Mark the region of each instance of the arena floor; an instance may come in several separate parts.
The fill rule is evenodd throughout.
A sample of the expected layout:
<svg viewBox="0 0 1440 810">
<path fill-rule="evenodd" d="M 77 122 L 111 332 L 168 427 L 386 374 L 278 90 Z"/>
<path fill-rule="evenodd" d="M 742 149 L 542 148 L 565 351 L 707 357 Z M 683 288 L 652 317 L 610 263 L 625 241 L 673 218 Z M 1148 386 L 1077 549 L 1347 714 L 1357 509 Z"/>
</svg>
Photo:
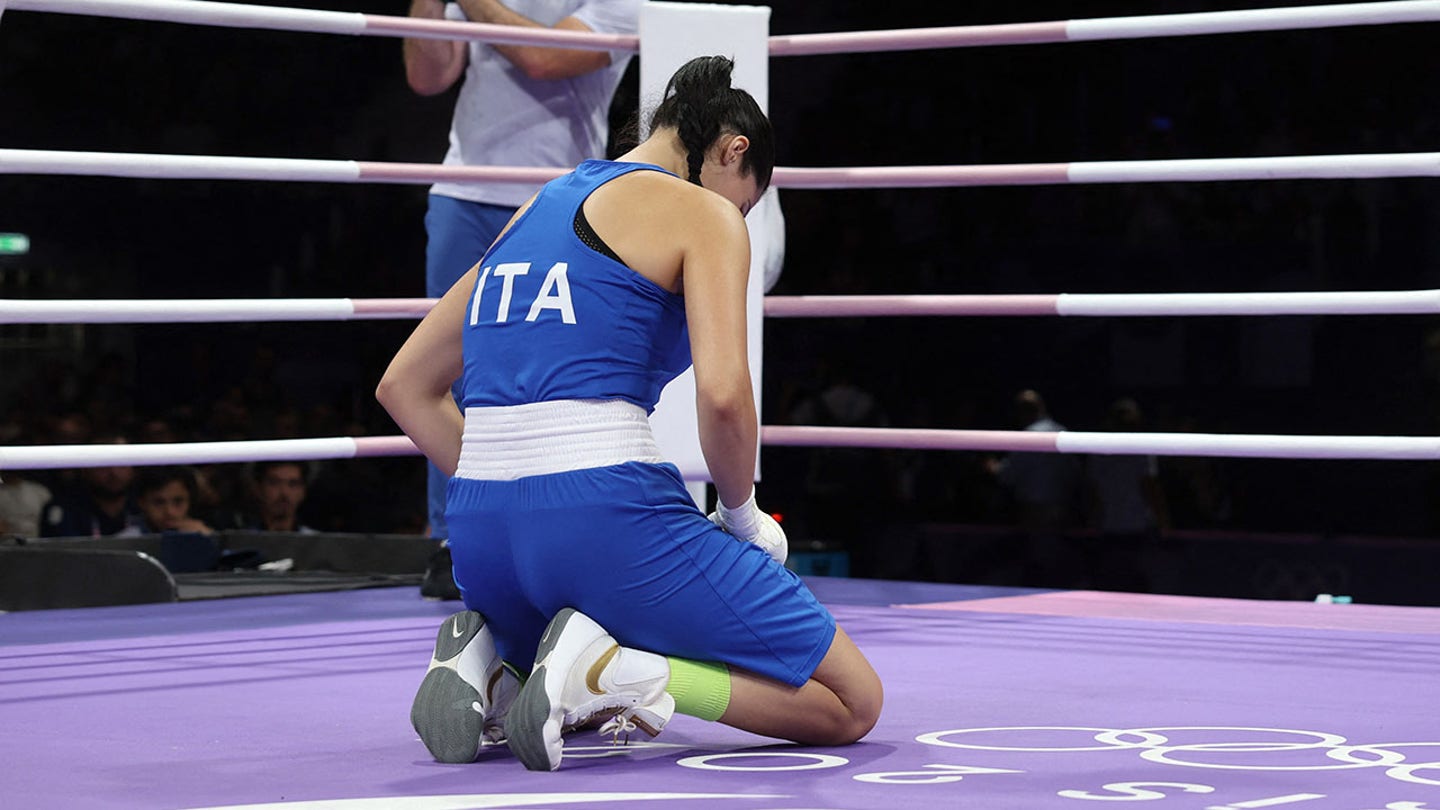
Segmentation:
<svg viewBox="0 0 1440 810">
<path fill-rule="evenodd" d="M 875 664 L 888 690 L 884 717 L 866 741 L 844 749 L 794 747 L 678 715 L 660 739 L 615 747 L 593 734 L 569 737 L 563 767 L 556 773 L 529 773 L 502 747 L 464 766 L 434 764 L 408 725 L 408 704 L 428 661 L 435 625 L 457 604 L 423 601 L 411 587 L 0 615 L 0 804 L 7 808 L 268 808 L 346 810 L 633 806 L 749 810 L 944 808 L 1083 808 L 1130 801 L 1156 808 L 1355 810 L 1440 809 L 1440 609 L 1245 601 L 816 578 L 811 585 Z"/>
</svg>

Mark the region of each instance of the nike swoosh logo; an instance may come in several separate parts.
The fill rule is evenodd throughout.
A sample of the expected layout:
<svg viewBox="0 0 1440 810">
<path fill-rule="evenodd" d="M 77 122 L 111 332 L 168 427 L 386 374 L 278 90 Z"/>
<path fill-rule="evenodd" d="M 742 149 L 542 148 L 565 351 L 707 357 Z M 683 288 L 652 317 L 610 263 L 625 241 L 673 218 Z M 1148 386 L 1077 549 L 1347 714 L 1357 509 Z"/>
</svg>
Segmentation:
<svg viewBox="0 0 1440 810">
<path fill-rule="evenodd" d="M 589 669 L 586 676 L 586 687 L 593 695 L 603 695 L 606 691 L 598 684 L 600 675 L 619 650 L 619 645 L 615 644 L 604 653 L 596 661 Z"/>
<path fill-rule="evenodd" d="M 454 639 L 458 639 L 462 637 L 463 633 L 460 627 L 460 620 L 457 618 L 452 624 L 452 636 Z"/>
</svg>

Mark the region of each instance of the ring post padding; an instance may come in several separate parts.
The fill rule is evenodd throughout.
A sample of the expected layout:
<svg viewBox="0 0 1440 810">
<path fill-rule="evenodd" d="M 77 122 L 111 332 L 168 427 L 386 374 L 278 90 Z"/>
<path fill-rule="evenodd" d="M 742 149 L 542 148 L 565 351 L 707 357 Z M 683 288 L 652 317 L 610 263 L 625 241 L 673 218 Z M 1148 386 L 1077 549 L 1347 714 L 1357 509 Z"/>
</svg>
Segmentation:
<svg viewBox="0 0 1440 810">
<path fill-rule="evenodd" d="M 763 109 L 768 109 L 769 24 L 770 8 L 754 6 L 729 6 L 651 1 L 642 6 L 640 21 L 641 63 L 640 96 L 647 108 L 641 110 L 641 119 L 646 121 L 661 97 L 666 83 L 677 68 L 696 56 L 717 54 L 731 57 L 735 63 L 732 84 L 748 91 Z M 699 445 L 693 368 L 672 381 L 664 390 L 650 421 L 662 456 L 675 465 L 687 481 L 702 482 L 711 479 Z M 760 209 L 776 202 L 769 194 L 748 217 L 751 245 L 751 263 L 747 301 L 748 351 L 757 414 L 760 410 L 764 267 L 777 235 L 755 225 L 778 220 Z"/>
</svg>

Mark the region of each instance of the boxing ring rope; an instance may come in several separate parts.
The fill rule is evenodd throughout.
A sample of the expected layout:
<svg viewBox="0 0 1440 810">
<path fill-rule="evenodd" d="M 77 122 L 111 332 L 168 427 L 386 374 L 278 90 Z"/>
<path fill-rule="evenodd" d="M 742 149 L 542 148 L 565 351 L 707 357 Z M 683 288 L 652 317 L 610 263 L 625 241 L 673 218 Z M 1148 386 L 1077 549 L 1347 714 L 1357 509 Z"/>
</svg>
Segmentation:
<svg viewBox="0 0 1440 810">
<path fill-rule="evenodd" d="M 775 167 L 772 186 L 793 189 L 885 188 L 1233 181 L 1242 180 L 1346 179 L 1440 176 L 1440 152 L 1085 162 L 1038 164 L 808 168 Z M 570 169 L 426 164 L 214 156 L 0 149 L 0 174 L 39 174 L 179 179 L 291 181 L 353 183 L 428 183 L 446 181 L 493 181 L 541 184 L 566 173 Z"/>
<path fill-rule="evenodd" d="M 101 324 L 336 321 L 422 318 L 439 299 L 420 298 L 338 299 L 230 299 L 116 300 L 91 299 L 43 300 L 0 299 L 0 324 Z"/>
<path fill-rule="evenodd" d="M 1440 310 L 1440 290 L 1413 291 L 1114 294 L 986 295 L 771 296 L 764 299 L 764 315 L 769 318 L 848 317 L 995 316 L 1059 316 L 1082 317 L 1354 315 L 1433 314 Z"/>
<path fill-rule="evenodd" d="M 636 52 L 639 48 L 639 36 L 510 26 L 457 21 L 424 19 L 344 12 L 187 0 L 8 0 L 9 9 L 223 27 L 350 35 L 480 41 L 498 44 L 547 46 L 573 49 Z"/>
<path fill-rule="evenodd" d="M 1348 460 L 1440 460 L 1440 437 L 1384 436 L 1328 436 L 1162 433 L 1127 433 L 950 430 L 793 426 L 761 426 L 761 446 L 817 447 L 1116 455 L 1153 455 Z M 271 460 L 319 460 L 420 454 L 407 436 L 392 436 L 187 443 L 23 446 L 0 447 L 0 471 L 115 466 L 229 463 Z"/>
<path fill-rule="evenodd" d="M 761 426 L 761 442 L 768 445 L 1022 452 L 1337 459 L 1440 459 L 1440 437 L 1316 436 L 998 431 Z M 1440 152 L 1221 159 L 928 167 L 776 168 L 773 185 L 785 188 L 912 187 L 1440 176 Z M 987 26 L 770 37 L 772 56 L 1192 35 L 1440 20 L 1440 2 L 1433 0 L 1391 2 Z M 863 296 L 827 300 L 803 296 L 766 300 L 769 317 L 944 315 L 1174 315 L 1434 313 L 1440 290 L 1390 293 L 1290 293 L 992 296 Z M 639 38 L 348 13 L 178 0 L 0 0 L 0 8 L 225 26 L 364 35 L 456 39 L 601 50 L 636 50 Z M 539 183 L 560 175 L 565 169 L 443 166 L 389 163 L 2 149 L 0 172 L 208 179 L 423 183 L 445 180 L 493 180 Z M 0 470 L 127 465 L 220 463 L 280 459 L 311 460 L 418 454 L 406 436 L 133 445 L 81 445 L 0 447 Z M 280 314 L 286 321 L 418 317 L 434 303 L 427 299 L 337 300 L 302 301 L 70 302 L 5 302 L 7 315 L 31 322 L 84 316 L 86 323 L 248 320 Z"/>
<path fill-rule="evenodd" d="M 1410 291 L 1115 294 L 777 296 L 763 298 L 763 313 L 767 318 L 981 316 L 1139 317 L 1440 314 L 1440 290 Z M 0 299 L 0 324 L 101 324 L 335 321 L 422 318 L 436 302 L 435 298 L 341 299 L 278 299 L 38 300 Z"/>
<path fill-rule="evenodd" d="M 1435 0 L 1398 0 L 1387 2 L 1072 20 L 1030 23 L 780 36 L 769 37 L 771 56 L 790 56 L 1111 40 L 1440 21 L 1440 3 Z M 637 51 L 637 36 L 509 28 L 497 25 L 366 14 L 187 0 L 8 0 L 10 9 L 218 26 L 352 35 L 471 40 L 503 44 L 542 45 L 591 50 Z"/>
<path fill-rule="evenodd" d="M 1440 2 L 1405 0 L 1398 2 L 1362 3 L 1315 7 L 1300 7 L 1087 19 L 1047 22 L 882 31 L 814 34 L 770 37 L 771 56 L 789 56 L 1092 41 L 1202 35 L 1440 21 Z"/>
<path fill-rule="evenodd" d="M 241 463 L 255 461 L 300 461 L 419 455 L 418 451 L 407 436 L 351 437 L 145 444 L 18 446 L 0 447 L 0 471 L 20 469 L 57 469 L 104 466 L 138 466 L 180 464 Z"/>
</svg>

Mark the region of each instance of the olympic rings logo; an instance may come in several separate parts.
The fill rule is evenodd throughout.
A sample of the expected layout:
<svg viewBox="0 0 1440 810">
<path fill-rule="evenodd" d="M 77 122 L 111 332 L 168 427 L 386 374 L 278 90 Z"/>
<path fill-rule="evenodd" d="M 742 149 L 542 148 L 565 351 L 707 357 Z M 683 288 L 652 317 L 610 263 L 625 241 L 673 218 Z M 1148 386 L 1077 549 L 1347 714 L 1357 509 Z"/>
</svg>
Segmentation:
<svg viewBox="0 0 1440 810">
<path fill-rule="evenodd" d="M 1120 729 L 1064 726 L 1018 726 L 943 730 L 919 735 L 916 740 L 926 745 L 971 750 L 1038 753 L 1134 751 L 1143 759 L 1160 764 L 1207 769 L 1262 771 L 1319 771 L 1384 767 L 1387 777 L 1417 785 L 1440 786 L 1440 758 L 1411 762 L 1407 754 L 1411 749 L 1440 748 L 1440 741 L 1352 744 L 1341 735 L 1323 732 L 1259 727 L 1187 726 Z M 1281 759 L 1293 760 L 1295 752 L 1323 751 L 1318 762 L 1301 757 L 1301 762 L 1255 762 L 1243 755 L 1262 753 L 1285 754 Z M 1025 739 L 1056 734 L 1079 734 L 1075 744 L 1060 745 L 1027 743 Z M 1217 733 L 1240 739 L 1212 740 Z"/>
</svg>

